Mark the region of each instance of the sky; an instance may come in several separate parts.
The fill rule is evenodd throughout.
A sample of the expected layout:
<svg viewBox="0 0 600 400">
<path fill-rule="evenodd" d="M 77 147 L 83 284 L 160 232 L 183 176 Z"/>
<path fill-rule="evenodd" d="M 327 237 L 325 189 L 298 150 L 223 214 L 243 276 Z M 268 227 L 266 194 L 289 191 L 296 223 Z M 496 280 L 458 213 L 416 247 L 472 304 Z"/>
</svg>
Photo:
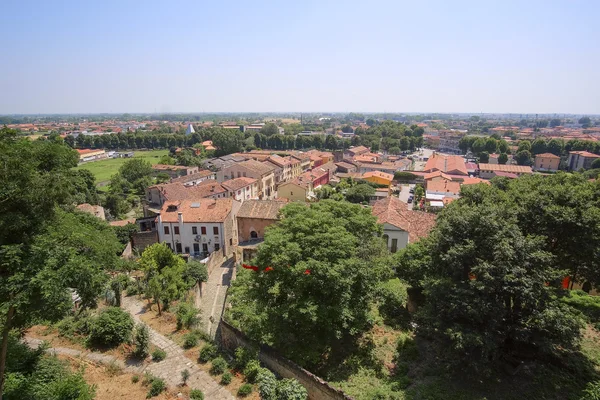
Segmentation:
<svg viewBox="0 0 600 400">
<path fill-rule="evenodd" d="M 143 1 L 125 0 L 54 1 L 2 0 L 0 19 L 0 114 L 37 113 L 231 112 L 483 112 L 600 114 L 600 0 L 406 1 L 401 0 L 339 1 L 317 0 L 280 1 L 242 0 Z"/>
</svg>

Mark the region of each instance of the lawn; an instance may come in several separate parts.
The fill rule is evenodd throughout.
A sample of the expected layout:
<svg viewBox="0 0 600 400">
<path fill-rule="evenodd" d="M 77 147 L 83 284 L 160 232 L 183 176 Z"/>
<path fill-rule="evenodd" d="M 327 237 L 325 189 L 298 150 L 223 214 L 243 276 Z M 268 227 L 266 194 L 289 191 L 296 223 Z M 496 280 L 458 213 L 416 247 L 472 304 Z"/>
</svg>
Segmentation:
<svg viewBox="0 0 600 400">
<path fill-rule="evenodd" d="M 93 173 L 98 184 L 110 180 L 110 177 L 116 173 L 121 165 L 127 161 L 127 158 L 117 158 L 115 159 L 108 159 L 97 161 L 87 162 L 76 167 L 76 169 L 87 169 Z M 168 150 L 154 150 L 146 151 L 134 150 L 134 158 L 142 158 L 153 164 L 158 164 L 159 159 L 163 156 L 168 154 Z"/>
</svg>

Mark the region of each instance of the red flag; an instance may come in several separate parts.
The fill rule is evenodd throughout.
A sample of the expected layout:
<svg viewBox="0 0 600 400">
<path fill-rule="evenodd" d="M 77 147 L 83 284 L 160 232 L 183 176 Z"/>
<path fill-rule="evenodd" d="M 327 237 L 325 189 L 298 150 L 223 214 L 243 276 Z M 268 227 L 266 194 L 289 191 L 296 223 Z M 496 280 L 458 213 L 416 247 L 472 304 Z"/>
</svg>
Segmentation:
<svg viewBox="0 0 600 400">
<path fill-rule="evenodd" d="M 311 273 L 312 272 L 308 269 L 307 268 L 304 272 L 305 275 L 310 275 Z"/>
<path fill-rule="evenodd" d="M 267 271 L 272 271 L 273 269 L 273 268 L 269 266 L 270 267 L 268 267 L 264 270 L 266 271 L 269 272 Z"/>
</svg>

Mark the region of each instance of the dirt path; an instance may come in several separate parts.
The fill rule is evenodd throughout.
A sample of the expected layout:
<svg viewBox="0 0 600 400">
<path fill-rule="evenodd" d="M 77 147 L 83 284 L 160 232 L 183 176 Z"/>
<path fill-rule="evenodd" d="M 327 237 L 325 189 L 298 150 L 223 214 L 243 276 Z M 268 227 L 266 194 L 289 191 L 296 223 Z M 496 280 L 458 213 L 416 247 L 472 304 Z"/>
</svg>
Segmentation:
<svg viewBox="0 0 600 400">
<path fill-rule="evenodd" d="M 175 343 L 162 335 L 153 329 L 149 327 L 151 343 L 167 352 L 167 357 L 161 362 L 149 364 L 144 371 L 152 374 L 165 380 L 168 386 L 175 387 L 181 383 L 181 371 L 187 369 L 190 373 L 190 377 L 187 384 L 190 388 L 199 389 L 203 392 L 206 400 L 229 400 L 235 398 L 228 390 L 217 382 L 207 373 L 199 368 L 194 361 L 188 358 L 184 354 L 184 350 Z M 140 314 L 144 314 L 145 304 L 133 297 L 125 297 L 122 301 L 122 308 L 130 313 L 137 323 L 141 323 Z"/>
<path fill-rule="evenodd" d="M 232 274 L 235 266 L 232 258 L 223 263 L 220 267 L 214 270 L 208 278 L 200 305 L 203 329 L 206 332 L 214 339 L 218 324 L 222 316 L 227 291 L 231 283 Z"/>
</svg>

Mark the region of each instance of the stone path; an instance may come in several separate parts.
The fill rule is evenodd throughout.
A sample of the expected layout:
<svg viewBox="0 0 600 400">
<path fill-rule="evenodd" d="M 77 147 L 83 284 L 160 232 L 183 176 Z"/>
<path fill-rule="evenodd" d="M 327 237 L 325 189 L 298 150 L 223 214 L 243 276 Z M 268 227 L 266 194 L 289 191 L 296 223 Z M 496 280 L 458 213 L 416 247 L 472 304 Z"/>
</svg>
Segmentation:
<svg viewBox="0 0 600 400">
<path fill-rule="evenodd" d="M 219 268 L 216 268 L 208 278 L 202 296 L 200 307 L 202 314 L 202 320 L 203 330 L 209 334 L 211 338 L 215 338 L 216 331 L 223 312 L 227 290 L 230 285 L 233 272 L 235 267 L 233 257 L 223 263 Z"/>
<path fill-rule="evenodd" d="M 148 372 L 157 377 L 163 378 L 169 387 L 177 387 L 181 382 L 181 371 L 186 369 L 191 373 L 187 383 L 189 387 L 202 390 L 206 400 L 229 400 L 235 398 L 226 388 L 222 386 L 210 376 L 207 372 L 203 371 L 196 365 L 195 361 L 191 360 L 184 355 L 184 350 L 175 343 L 148 326 L 152 344 L 162 349 L 167 353 L 167 357 L 162 361 L 157 363 L 153 362 L 146 367 L 144 372 Z M 136 322 L 142 322 L 139 315 L 144 313 L 145 304 L 134 297 L 124 297 L 122 301 L 122 308 L 130 313 Z"/>
</svg>

